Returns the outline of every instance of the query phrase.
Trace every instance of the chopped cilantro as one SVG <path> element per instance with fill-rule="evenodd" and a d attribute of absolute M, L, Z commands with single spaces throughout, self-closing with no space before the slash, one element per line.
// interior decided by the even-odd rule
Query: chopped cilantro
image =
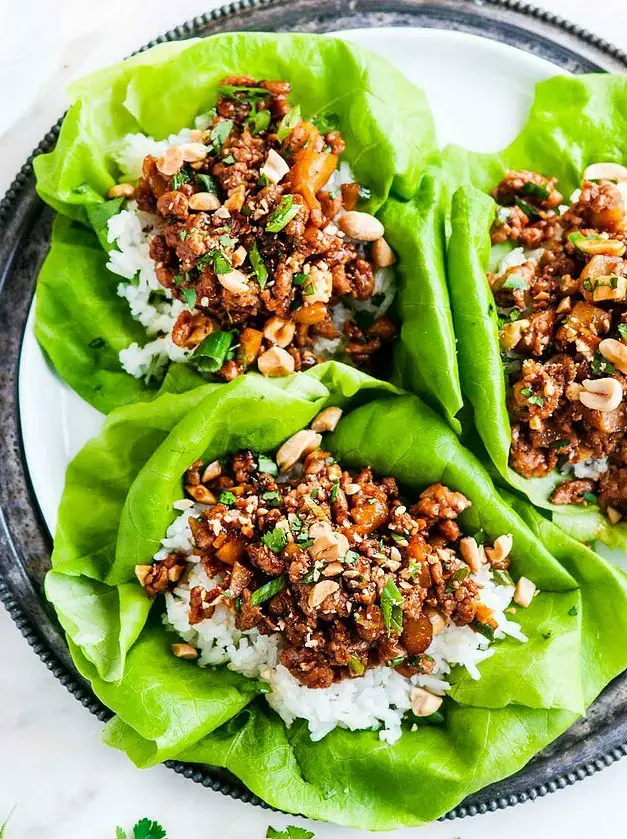
<path fill-rule="evenodd" d="M 345 564 L 353 565 L 359 558 L 359 554 L 353 550 L 349 549 L 346 554 L 343 560 Z"/>
<path fill-rule="evenodd" d="M 486 535 L 485 530 L 481 529 L 475 533 L 473 537 L 478 545 L 484 545 L 486 540 Z"/>
<path fill-rule="evenodd" d="M 387 578 L 381 594 L 380 603 L 384 621 L 389 636 L 393 631 L 400 635 L 402 631 L 403 621 L 403 614 L 400 605 L 402 602 L 403 598 L 392 577 Z"/>
<path fill-rule="evenodd" d="M 391 536 L 394 541 L 398 542 L 402 542 L 407 540 L 407 538 L 406 534 L 402 534 L 392 533 Z"/>
<path fill-rule="evenodd" d="M 489 625 L 481 622 L 476 619 L 471 622 L 471 628 L 491 641 L 495 640 L 494 639 L 494 632 L 493 628 Z"/>
<path fill-rule="evenodd" d="M 227 506 L 231 507 L 235 505 L 237 500 L 235 495 L 231 492 L 227 490 L 223 490 L 219 495 L 218 502 Z"/>
<path fill-rule="evenodd" d="M 266 491 L 261 494 L 261 499 L 265 502 L 271 505 L 280 505 L 281 501 L 281 494 L 277 491 Z"/>
<path fill-rule="evenodd" d="M 450 578 L 452 582 L 463 582 L 469 574 L 469 571 L 468 567 L 463 567 L 458 569 L 454 572 Z"/>
<path fill-rule="evenodd" d="M 268 271 L 259 251 L 257 242 L 255 241 L 249 252 L 249 258 L 261 289 L 265 288 L 268 278 Z"/>
<path fill-rule="evenodd" d="M 133 839 L 166 839 L 167 835 L 165 830 L 158 822 L 144 818 L 137 822 L 133 828 Z"/>
<path fill-rule="evenodd" d="M 197 268 L 202 268 L 209 264 L 211 264 L 216 274 L 223 275 L 230 273 L 233 269 L 230 259 L 223 253 L 219 249 L 212 249 L 197 260 L 196 265 Z"/>
<path fill-rule="evenodd" d="M 233 127 L 233 120 L 220 120 L 211 130 L 210 135 L 210 139 L 213 149 L 216 153 L 220 152 Z"/>
<path fill-rule="evenodd" d="M 300 105 L 297 105 L 285 114 L 278 126 L 277 135 L 278 140 L 282 142 L 286 138 L 288 137 L 294 127 L 302 121 Z"/>
<path fill-rule="evenodd" d="M 186 288 L 181 290 L 181 295 L 184 301 L 189 309 L 194 309 L 196 305 L 197 299 L 197 293 L 195 289 L 191 288 Z"/>
<path fill-rule="evenodd" d="M 583 496 L 583 500 L 590 504 L 596 504 L 597 502 L 597 497 L 594 493 L 590 492 L 584 492 L 582 498 Z"/>
<path fill-rule="evenodd" d="M 300 208 L 300 204 L 295 204 L 291 195 L 287 195 L 282 198 L 277 207 L 272 213 L 265 228 L 266 232 L 280 232 L 298 213 Z"/>
<path fill-rule="evenodd" d="M 241 85 L 219 85 L 217 91 L 219 95 L 225 98 L 251 102 L 270 97 L 270 91 L 265 88 Z"/>
<path fill-rule="evenodd" d="M 201 185 L 204 189 L 204 191 L 214 195 L 218 195 L 218 187 L 216 182 L 211 175 L 204 173 L 197 173 L 195 176 L 197 183 Z"/>
<path fill-rule="evenodd" d="M 622 339 L 627 340 L 627 325 L 626 323 L 622 323 L 618 325 L 618 331 Z"/>
<path fill-rule="evenodd" d="M 271 551 L 276 554 L 280 553 L 286 546 L 288 542 L 285 529 L 277 525 L 270 531 L 262 536 L 262 542 Z"/>
<path fill-rule="evenodd" d="M 190 174 L 184 169 L 182 169 L 172 177 L 171 184 L 172 189 L 175 190 L 179 189 L 182 185 L 190 182 Z"/>
<path fill-rule="evenodd" d="M 251 113 L 247 120 L 248 125 L 252 134 L 256 135 L 267 129 L 269 127 L 271 120 L 271 115 L 269 110 L 265 109 L 264 110 L 254 111 Z"/>
<path fill-rule="evenodd" d="M 337 498 L 339 489 L 339 481 L 336 480 L 333 484 L 330 495 L 330 499 L 333 503 Z"/>
<path fill-rule="evenodd" d="M 256 606 L 260 605 L 282 591 L 286 587 L 287 583 L 286 576 L 282 574 L 281 576 L 273 579 L 253 592 L 251 596 L 250 602 L 252 606 Z"/>
<path fill-rule="evenodd" d="M 536 405 L 540 407 L 544 405 L 544 399 L 542 396 L 538 395 L 533 395 L 529 397 L 528 397 L 527 401 L 531 404 Z"/>
<path fill-rule="evenodd" d="M 234 163 L 235 163 L 235 159 L 233 155 L 229 154 L 223 158 L 222 161 L 224 163 L 230 165 Z"/>
<path fill-rule="evenodd" d="M 267 830 L 266 839 L 315 839 L 314 833 L 306 829 L 289 824 L 284 831 L 280 831 L 270 826 Z"/>
<path fill-rule="evenodd" d="M 576 606 L 574 606 L 569 609 L 568 614 L 570 616 L 575 616 L 578 614 L 578 610 Z"/>
<path fill-rule="evenodd" d="M 614 365 L 605 358 L 597 348 L 594 354 L 593 360 L 591 365 L 593 373 L 600 375 L 610 375 L 614 373 L 615 369 Z"/>
<path fill-rule="evenodd" d="M 331 112 L 320 114 L 314 117 L 311 121 L 321 134 L 326 134 L 333 130 L 337 130 L 339 123 L 339 118 L 337 114 Z"/>

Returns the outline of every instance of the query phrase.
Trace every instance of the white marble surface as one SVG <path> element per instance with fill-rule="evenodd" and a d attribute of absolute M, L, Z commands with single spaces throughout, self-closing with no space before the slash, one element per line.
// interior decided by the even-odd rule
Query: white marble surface
<path fill-rule="evenodd" d="M 128 828 L 143 815 L 160 820 L 171 839 L 222 837 L 226 839 L 263 839 L 268 823 L 279 827 L 297 820 L 270 814 L 210 792 L 161 767 L 137 771 L 123 755 L 107 748 L 99 742 L 99 723 L 72 698 L 31 651 L 0 606 L 0 823 L 14 807 L 6 839 L 113 839 L 118 823 Z M 6 189 L 24 159 L 65 107 L 63 88 L 73 78 L 119 58 L 167 28 L 216 4 L 208 0 L 154 0 L 149 4 L 141 0 L 0 0 L 0 102 L 0 193 Z M 427 839 L 529 839 L 582 839 L 594 833 L 600 839 L 625 835 L 620 815 L 627 779 L 626 760 L 584 782 L 536 802 L 475 819 L 437 824 L 416 831 L 401 831 L 394 835 Z M 593 6 L 586 0 L 546 0 L 544 5 L 627 49 L 627 20 L 624 15 L 624 0 L 599 0 Z M 331 826 L 310 824 L 317 836 L 343 839 L 364 834 Z"/>

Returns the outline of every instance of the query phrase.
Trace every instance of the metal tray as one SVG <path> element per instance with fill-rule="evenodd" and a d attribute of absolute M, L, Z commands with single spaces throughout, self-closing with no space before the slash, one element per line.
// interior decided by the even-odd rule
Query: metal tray
<path fill-rule="evenodd" d="M 43 595 L 42 584 L 49 563 L 51 541 L 29 481 L 21 444 L 17 384 L 20 347 L 39 268 L 48 248 L 52 212 L 36 197 L 30 157 L 19 173 L 0 205 L 0 396 L 0 598 L 32 648 L 63 685 L 91 712 L 104 721 L 111 715 L 72 666 L 60 626 Z M 161 42 L 234 30 L 260 30 L 322 32 L 360 27 L 411 26 L 459 30 L 504 42 L 545 58 L 574 73 L 596 71 L 627 72 L 627 55 L 601 39 L 545 11 L 515 0 L 434 0 L 349 0 L 241 0 L 186 22 L 142 48 Z M 542 796 L 589 776 L 627 754 L 627 673 L 606 689 L 586 716 L 515 775 L 472 795 L 443 818 L 452 819 L 499 809 Z M 222 770 L 169 761 L 166 765 L 187 778 L 240 800 L 268 807 L 236 778 Z M 52 149 L 58 135 L 59 122 L 43 139 L 33 155 Z"/>

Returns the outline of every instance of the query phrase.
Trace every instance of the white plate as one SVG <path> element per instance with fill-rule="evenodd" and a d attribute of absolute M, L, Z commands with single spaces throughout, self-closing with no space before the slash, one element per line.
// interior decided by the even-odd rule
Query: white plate
<path fill-rule="evenodd" d="M 563 71 L 551 63 L 512 47 L 469 34 L 427 29 L 382 28 L 354 30 L 340 34 L 379 53 L 405 73 L 412 81 L 425 90 L 434 114 L 440 144 L 458 143 L 479 151 L 495 151 L 509 143 L 519 131 L 532 100 L 535 83 Z M 25 334 L 20 361 L 19 380 L 19 404 L 25 453 L 32 483 L 46 523 L 53 534 L 67 465 L 84 443 L 98 432 L 103 417 L 68 388 L 48 366 L 33 334 L 31 312 Z"/>

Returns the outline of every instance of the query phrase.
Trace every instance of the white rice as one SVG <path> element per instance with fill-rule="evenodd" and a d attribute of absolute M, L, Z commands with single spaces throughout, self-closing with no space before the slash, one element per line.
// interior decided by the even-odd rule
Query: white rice
<path fill-rule="evenodd" d="M 243 632 L 237 631 L 233 614 L 222 603 L 216 606 L 213 616 L 191 627 L 188 618 L 190 590 L 198 584 L 209 590 L 215 587 L 216 581 L 208 577 L 197 557 L 192 554 L 192 539 L 189 518 L 197 516 L 203 506 L 194 504 L 183 512 L 168 529 L 162 548 L 155 556 L 156 562 L 175 549 L 187 554 L 190 565 L 182 583 L 171 593 L 166 594 L 166 614 L 163 622 L 200 651 L 198 662 L 201 666 L 227 665 L 231 670 L 266 682 L 270 689 L 265 699 L 289 727 L 297 718 L 306 720 L 312 741 L 320 740 L 337 726 L 352 730 L 378 728 L 380 739 L 392 743 L 400 738 L 402 718 L 410 708 L 410 691 L 414 686 L 422 687 L 441 696 L 451 687 L 446 678 L 454 665 L 464 666 L 473 679 L 480 679 L 479 665 L 494 653 L 487 638 L 468 627 L 449 626 L 436 636 L 426 652 L 434 658 L 435 666 L 432 674 L 404 677 L 388 666 L 367 670 L 362 677 L 344 680 L 325 689 L 310 689 L 299 683 L 279 661 L 280 636 L 263 636 L 255 629 Z M 509 635 L 524 643 L 527 639 L 518 624 L 508 619 L 504 611 L 512 601 L 514 586 L 496 584 L 489 566 L 485 565 L 471 578 L 483 586 L 480 599 L 491 610 L 498 626 L 494 634 L 497 640 Z M 187 503 L 176 502 L 179 509 Z"/>
<path fill-rule="evenodd" d="M 591 458 L 573 465 L 573 470 L 576 478 L 581 479 L 598 479 L 600 475 L 608 471 L 608 465 L 607 458 Z"/>
<path fill-rule="evenodd" d="M 171 293 L 158 282 L 149 253 L 150 240 L 158 229 L 159 221 L 158 216 L 138 210 L 135 202 L 130 200 L 124 210 L 108 220 L 108 241 L 117 247 L 110 252 L 106 268 L 129 281 L 118 285 L 117 294 L 127 300 L 133 318 L 143 325 L 148 336 L 158 336 L 142 346 L 135 342 L 120 352 L 119 357 L 123 369 L 132 376 L 142 378 L 157 374 L 170 360 L 176 362 L 185 361 L 193 351 L 178 347 L 171 339 L 172 329 L 185 305 L 172 297 Z M 168 146 L 200 141 L 199 133 L 211 124 L 210 116 L 202 115 L 195 119 L 195 129 L 183 129 L 177 134 L 159 141 L 140 133 L 126 135 L 113 154 L 126 179 L 135 182 L 142 174 L 142 163 L 146 155 L 160 156 Z M 369 313 L 376 317 L 386 313 L 395 295 L 394 271 L 390 268 L 376 270 L 374 294 L 384 295 L 377 306 L 370 301 L 354 301 L 351 305 L 355 310 Z M 340 356 L 345 342 L 342 328 L 352 312 L 340 302 L 334 309 L 332 316 L 340 335 L 334 339 L 319 337 L 314 339 L 313 350 L 325 360 Z M 332 174 L 324 188 L 333 194 L 338 193 L 342 184 L 355 182 L 354 175 L 349 164 L 343 160 Z"/>

